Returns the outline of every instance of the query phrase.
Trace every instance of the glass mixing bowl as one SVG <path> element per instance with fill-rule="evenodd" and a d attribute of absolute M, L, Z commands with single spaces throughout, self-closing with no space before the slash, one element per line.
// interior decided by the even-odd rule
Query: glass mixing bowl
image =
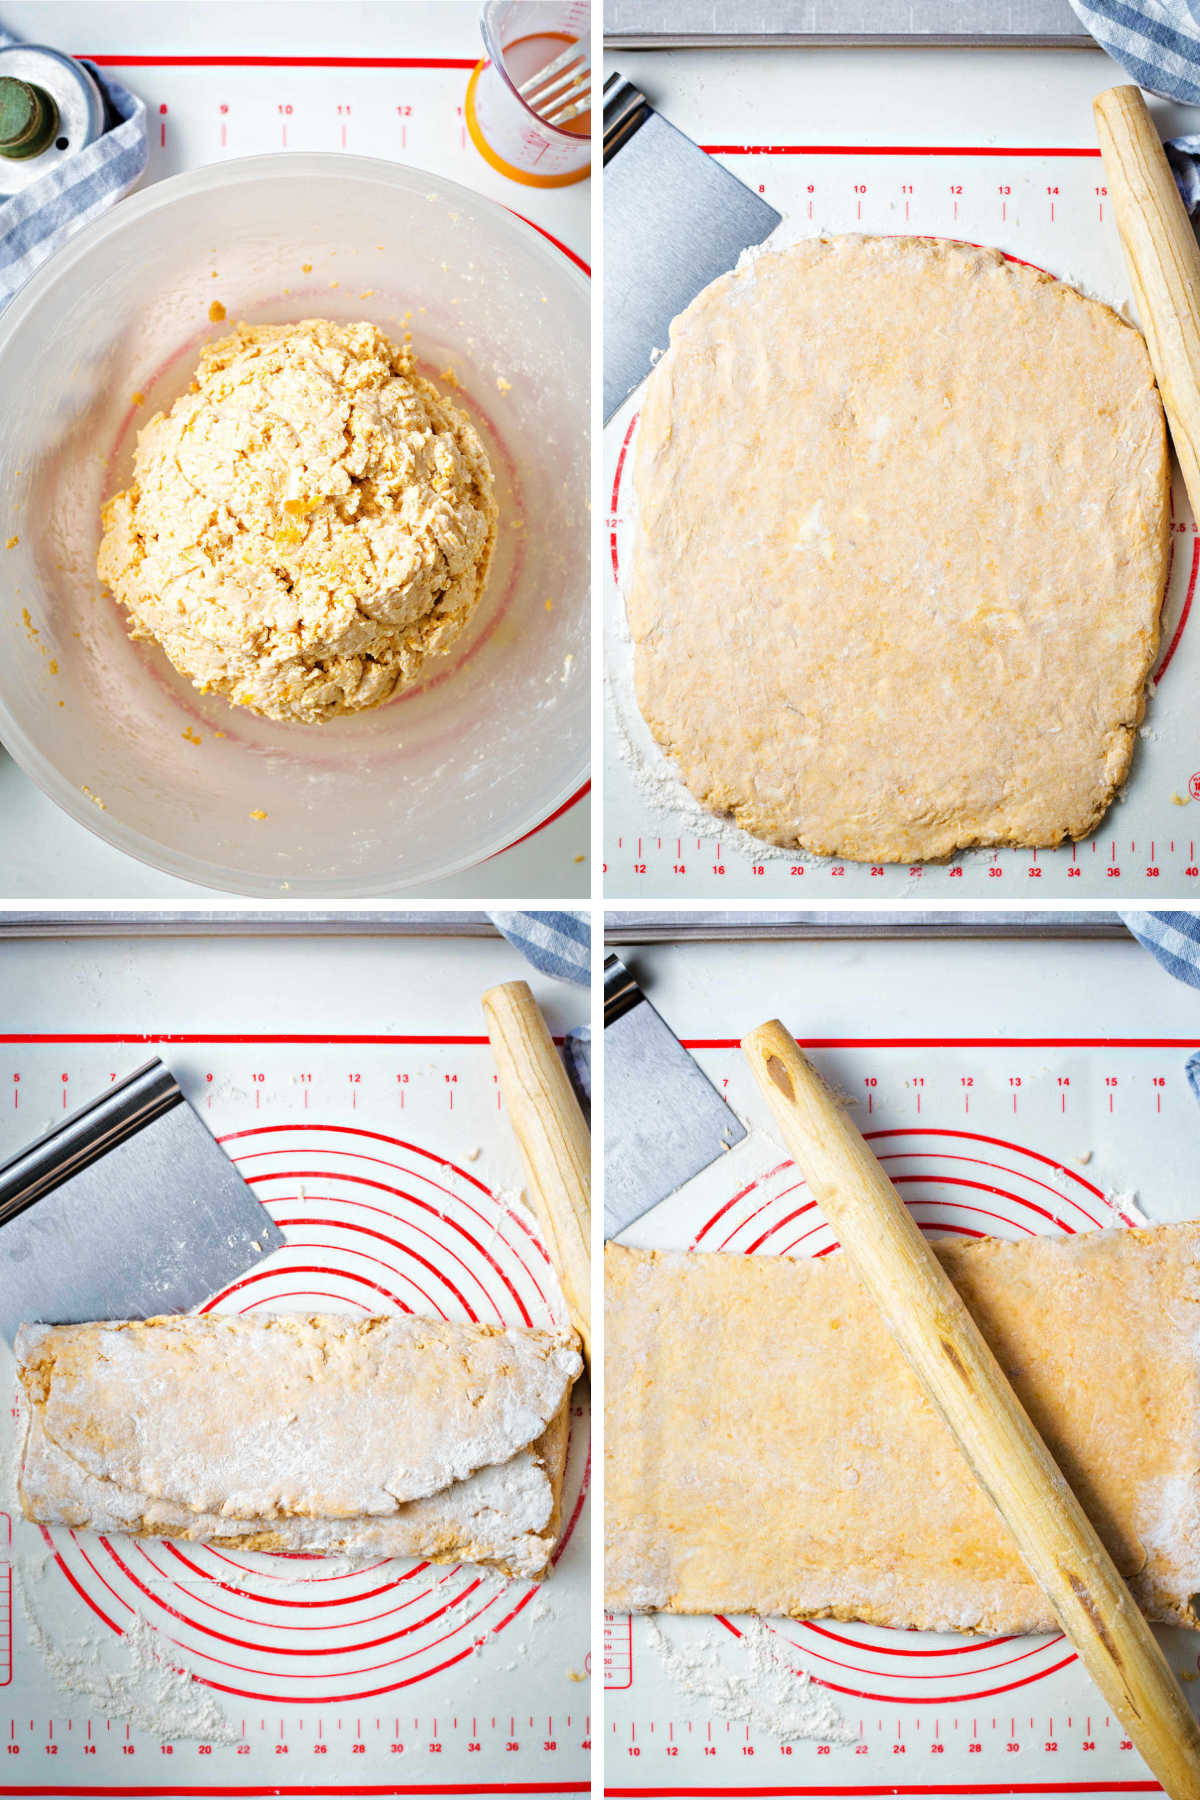
<path fill-rule="evenodd" d="M 77 821 L 143 862 L 209 887 L 246 895 L 371 896 L 453 873 L 505 848 L 557 810 L 586 780 L 589 711 L 588 288 L 569 256 L 524 221 L 459 185 L 404 166 L 342 155 L 292 154 L 224 162 L 157 184 L 74 236 L 0 319 L 0 543 L 19 540 L 0 554 L 0 737 L 21 766 Z M 436 380 L 447 368 L 491 455 L 500 509 L 499 540 L 486 592 L 467 632 L 413 689 L 380 708 L 317 726 L 280 725 L 193 689 L 155 645 L 134 643 L 95 573 L 102 501 L 130 482 L 137 429 L 186 388 L 203 345 L 238 322 L 287 322 L 315 316 L 373 322 L 397 340 L 408 327 L 422 370 Z"/>

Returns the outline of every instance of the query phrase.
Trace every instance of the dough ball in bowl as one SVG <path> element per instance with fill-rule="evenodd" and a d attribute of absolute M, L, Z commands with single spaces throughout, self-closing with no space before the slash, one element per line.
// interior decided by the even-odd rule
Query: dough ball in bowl
<path fill-rule="evenodd" d="M 568 805 L 586 781 L 589 729 L 588 290 L 569 252 L 503 208 L 431 173 L 349 155 L 300 153 L 227 161 L 156 183 L 76 233 L 0 317 L 0 375 L 8 427 L 0 437 L 1 545 L 0 624 L 9 626 L 0 667 L 0 737 L 11 754 L 71 816 L 114 846 L 173 876 L 240 894 L 361 898 L 444 878 L 503 850 Z M 243 337 L 225 369 L 204 362 L 204 387 L 235 380 L 255 341 L 264 366 L 303 322 L 331 321 L 332 336 L 290 363 L 285 404 L 266 398 L 230 437 L 195 379 L 206 349 Z M 97 577 L 104 506 L 125 492 L 134 496 L 110 579 L 135 570 L 134 526 L 163 566 L 123 607 Z M 166 441 L 190 408 L 201 423 L 180 437 L 182 525 L 145 530 L 151 451 L 160 432 L 163 483 L 173 482 Z M 297 421 L 306 383 L 329 423 L 315 434 Z M 239 541 L 253 554 L 239 569 L 228 555 Z M 140 460 L 137 438 L 161 415 Z"/>
<path fill-rule="evenodd" d="M 204 350 L 190 389 L 139 433 L 133 484 L 106 505 L 97 571 L 129 614 L 132 637 L 158 641 L 174 666 L 197 686 L 271 719 L 312 723 L 380 704 L 416 679 L 428 658 L 449 648 L 472 616 L 486 581 L 498 521 L 492 472 L 482 443 L 467 415 L 416 373 L 409 349 L 395 347 L 375 325 L 314 319 L 291 325 L 244 326 Z"/>

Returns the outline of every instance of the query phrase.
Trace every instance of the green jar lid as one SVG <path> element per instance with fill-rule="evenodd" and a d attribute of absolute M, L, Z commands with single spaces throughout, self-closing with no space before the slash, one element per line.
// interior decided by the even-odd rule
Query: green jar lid
<path fill-rule="evenodd" d="M 58 127 L 58 111 L 53 98 L 42 89 L 15 77 L 0 77 L 0 156 L 13 160 L 23 160 L 41 154 L 54 140 Z"/>

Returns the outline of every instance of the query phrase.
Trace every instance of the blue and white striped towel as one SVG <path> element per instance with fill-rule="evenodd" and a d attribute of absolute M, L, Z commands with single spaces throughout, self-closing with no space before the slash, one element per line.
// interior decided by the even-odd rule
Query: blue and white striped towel
<path fill-rule="evenodd" d="M 1194 987 L 1200 987 L 1200 914 L 1189 912 L 1165 912 L 1161 913 L 1121 912 L 1120 917 L 1133 936 L 1149 951 L 1170 974 Z"/>
<path fill-rule="evenodd" d="M 1194 987 L 1200 988 L 1200 915 L 1188 912 L 1143 913 L 1123 911 L 1120 916 L 1131 933 L 1156 959 L 1168 973 Z M 1200 1050 L 1189 1057 L 1185 1066 L 1189 1083 L 1196 1098 L 1200 1101 Z"/>
<path fill-rule="evenodd" d="M 501 934 L 541 972 L 586 987 L 590 980 L 591 927 L 588 915 L 582 912 L 492 912 L 488 915 Z M 568 1033 L 563 1046 L 564 1061 L 582 1103 L 587 1106 L 590 1100 L 590 1030 L 585 1026 Z"/>
<path fill-rule="evenodd" d="M 1193 0 L 1071 0 L 1072 8 L 1092 35 L 1138 85 L 1157 95 L 1192 105 L 1200 105 L 1200 9 Z M 1164 146 L 1188 214 L 1195 216 L 1200 209 L 1200 133 L 1170 139 Z"/>
<path fill-rule="evenodd" d="M 1071 0 L 1072 8 L 1091 34 L 1139 86 L 1159 95 L 1190 104 L 1200 104 L 1200 24 L 1186 0 Z"/>
<path fill-rule="evenodd" d="M 590 956 L 591 934 L 589 916 L 582 912 L 492 912 L 488 915 L 502 935 L 541 972 L 585 987 L 590 982 Z"/>
<path fill-rule="evenodd" d="M 48 260 L 69 236 L 130 191 L 146 168 L 147 154 L 146 106 L 119 83 L 85 63 L 102 88 L 111 124 L 100 138 L 10 198 L 0 203 L 0 312 L 7 306 L 39 266 Z M 21 41 L 0 25 L 0 48 Z"/>

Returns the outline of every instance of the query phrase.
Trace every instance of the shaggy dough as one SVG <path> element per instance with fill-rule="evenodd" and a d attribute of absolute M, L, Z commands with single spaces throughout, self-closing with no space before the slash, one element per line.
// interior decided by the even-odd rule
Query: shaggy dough
<path fill-rule="evenodd" d="M 918 861 L 977 844 L 1051 845 L 1094 829 L 1127 773 L 1154 655 L 1167 560 L 1169 468 L 1163 415 L 1142 337 L 1107 308 L 994 251 L 928 240 L 853 237 L 805 242 L 716 280 L 672 325 L 670 350 L 650 377 L 634 450 L 638 527 L 629 607 L 638 700 L 648 725 L 700 801 L 769 842 L 864 861 Z"/>
<path fill-rule="evenodd" d="M 417 1556 L 439 1561 L 470 1559 L 530 1578 L 544 1572 L 556 1542 L 568 1435 L 567 1403 L 582 1364 L 573 1342 L 547 1334 L 416 1318 L 185 1315 L 145 1321 L 21 1327 L 16 1347 L 27 1424 L 19 1488 L 26 1515 L 41 1522 L 240 1545 L 244 1548 Z"/>
<path fill-rule="evenodd" d="M 466 413 L 415 372 L 412 355 L 369 324 L 311 320 L 292 325 L 239 328 L 204 351 L 189 392 L 139 432 L 133 485 L 106 504 L 98 572 L 130 615 L 132 637 L 158 641 L 175 667 L 200 687 L 272 719 L 310 723 L 380 704 L 418 678 L 428 657 L 448 650 L 468 622 L 483 591 L 496 533 L 497 511 L 488 456 Z"/>
<path fill-rule="evenodd" d="M 610 1246 L 605 1263 L 605 1439 L 606 1603 L 613 1608 L 862 1619 L 881 1625 L 1005 1634 L 1057 1630 L 1049 1606 L 842 1254 L 809 1261 L 725 1253 L 652 1253 Z M 1065 1475 L 1150 1618 L 1200 1627 L 1191 1599 L 1200 1587 L 1200 1370 L 1195 1324 L 1200 1291 L 1200 1223 L 1020 1241 L 939 1242 L 936 1251 Z"/>

